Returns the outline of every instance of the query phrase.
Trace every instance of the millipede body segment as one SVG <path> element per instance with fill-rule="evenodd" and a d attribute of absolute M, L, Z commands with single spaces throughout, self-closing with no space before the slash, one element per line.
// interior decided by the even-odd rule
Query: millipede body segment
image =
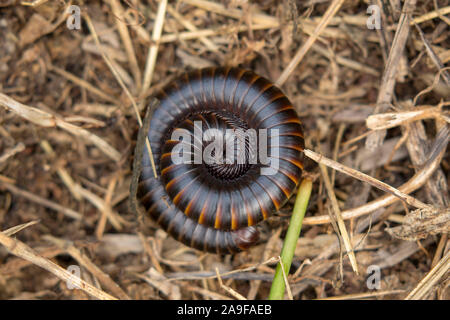
<path fill-rule="evenodd" d="M 137 195 L 147 214 L 178 241 L 200 250 L 216 253 L 232 253 L 244 250 L 257 243 L 258 233 L 255 226 L 285 204 L 298 185 L 303 167 L 302 159 L 304 144 L 302 127 L 294 107 L 281 91 L 270 82 L 251 71 L 238 68 L 207 68 L 185 74 L 162 90 L 156 97 L 160 102 L 151 119 L 148 135 L 158 176 L 154 176 L 148 152 L 144 151 Z M 223 161 L 211 161 L 222 155 L 221 149 L 213 148 L 212 142 L 217 141 L 219 134 L 223 134 L 222 144 L 237 141 L 229 144 L 231 157 L 227 158 L 228 147 L 223 146 Z M 190 156 L 189 161 L 175 161 L 173 155 L 177 155 L 180 149 Z M 174 139 L 183 134 L 183 139 Z M 266 152 L 259 153 L 264 147 Z M 205 155 L 211 159 L 207 161 Z M 202 133 L 199 139 L 198 132 Z"/>

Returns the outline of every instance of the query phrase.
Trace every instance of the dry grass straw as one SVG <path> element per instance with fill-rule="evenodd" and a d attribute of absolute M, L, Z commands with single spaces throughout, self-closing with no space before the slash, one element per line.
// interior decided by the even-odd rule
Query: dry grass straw
<path fill-rule="evenodd" d="M 253 24 L 249 26 L 239 26 L 237 27 L 233 24 L 229 26 L 225 26 L 215 29 L 206 29 L 194 31 L 190 31 L 182 32 L 175 34 L 170 34 L 162 35 L 160 39 L 159 43 L 168 43 L 177 41 L 188 40 L 192 40 L 210 37 L 215 36 L 222 35 L 245 32 L 251 30 L 262 30 L 274 28 L 278 26 L 278 24 Z"/>
<path fill-rule="evenodd" d="M 402 111 L 389 113 L 385 113 L 373 115 L 369 116 L 366 121 L 366 125 L 369 129 L 376 130 L 382 130 L 387 129 L 406 124 L 406 123 L 420 120 L 431 119 L 441 120 L 450 123 L 449 112 L 442 111 L 442 107 L 450 105 L 450 102 L 443 102 L 436 106 L 418 106 L 412 111 Z"/>
<path fill-rule="evenodd" d="M 159 46 L 159 42 L 162 32 L 165 16 L 167 4 L 167 0 L 161 0 L 159 3 L 157 14 L 154 25 L 151 39 L 153 43 L 151 44 L 150 49 L 148 53 L 147 59 L 142 86 L 142 93 L 148 90 L 152 81 Z"/>
<path fill-rule="evenodd" d="M 363 133 L 355 131 L 357 136 L 341 143 L 344 132 L 350 127 L 341 123 L 332 156 L 333 160 L 307 149 L 304 154 L 320 164 L 324 186 L 331 200 L 332 214 L 323 214 L 319 204 L 319 215 L 304 218 L 303 225 L 334 224 L 342 240 L 355 273 L 362 262 L 355 257 L 355 251 L 362 249 L 374 250 L 384 246 L 372 247 L 365 242 L 366 237 L 353 219 L 370 213 L 370 220 L 384 210 L 388 220 L 404 223 L 405 217 L 399 214 L 399 205 L 391 205 L 399 200 L 416 208 L 435 208 L 448 205 L 448 196 L 442 191 L 445 174 L 440 167 L 450 135 L 448 130 L 449 114 L 444 108 L 450 104 L 444 101 L 416 106 L 418 98 L 440 87 L 439 78 L 448 84 L 449 78 L 446 56 L 422 30 L 422 24 L 436 18 L 448 23 L 449 6 L 433 10 L 413 18 L 416 0 L 407 0 L 394 16 L 398 23 L 384 26 L 379 36 L 369 35 L 364 41 L 381 46 L 385 51 L 386 61 L 376 101 L 376 110 L 365 122 L 370 131 Z M 115 61 L 102 44 L 87 12 L 82 12 L 97 48 L 85 51 L 100 55 L 129 101 L 125 103 L 132 106 L 139 125 L 143 125 L 139 113 L 148 97 L 160 84 L 153 84 L 156 64 L 166 58 L 157 56 L 162 45 L 172 46 L 180 41 L 193 57 L 200 47 L 208 61 L 223 61 L 223 38 L 245 32 L 249 35 L 258 30 L 292 32 L 292 26 L 287 26 L 279 18 L 258 11 L 258 4 L 231 8 L 212 1 L 196 0 L 182 0 L 174 7 L 165 0 L 158 2 L 156 13 L 149 14 L 152 20 L 152 35 L 142 24 L 132 23 L 129 8 L 124 9 L 118 0 L 107 0 L 115 27 L 125 53 L 122 60 Z M 162 250 L 161 239 L 138 234 L 144 251 L 148 256 L 152 267 L 145 273 L 133 273 L 168 299 L 184 298 L 185 291 L 196 297 L 216 299 L 229 299 L 214 291 L 222 288 L 235 299 L 246 298 L 222 278 L 250 280 L 249 299 L 254 298 L 266 279 L 271 279 L 271 266 L 278 261 L 276 250 L 282 228 L 271 239 L 274 244 L 264 252 L 264 262 L 222 273 L 204 270 L 202 265 L 207 265 L 208 255 L 202 255 L 193 261 L 177 260 Z M 308 36 L 283 70 L 276 83 L 282 86 L 291 75 L 295 75 L 300 62 L 322 65 L 322 59 L 333 65 L 332 77 L 346 68 L 365 76 L 379 77 L 380 67 L 359 62 L 346 52 L 335 53 L 327 41 L 350 41 L 347 26 L 365 27 L 367 16 L 363 14 L 336 14 L 345 1 L 333 0 L 322 16 L 298 18 L 302 32 Z M 26 260 L 11 259 L 0 270 L 18 269 L 31 263 L 50 271 L 63 281 L 80 281 L 81 289 L 95 298 L 110 299 L 114 297 L 73 276 L 48 259 L 62 253 L 68 253 L 112 294 L 118 298 L 128 299 L 128 288 L 120 282 L 115 282 L 73 243 L 46 235 L 42 238 L 56 245 L 38 253 L 11 235 L 38 222 L 32 221 L 28 224 L 13 227 L 0 234 L 0 242 L 13 254 Z M 360 152 L 356 143 L 367 136 L 367 147 L 382 146 L 385 129 L 400 127 L 403 135 L 393 150 L 392 155 L 404 144 L 417 173 L 397 189 L 375 178 L 340 163 L 347 154 Z M 73 175 L 68 167 L 60 165 L 54 170 L 72 197 L 81 204 L 84 198 L 98 209 L 99 216 L 96 222 L 95 237 L 101 239 L 107 230 L 107 221 L 119 232 L 127 232 L 129 225 L 113 208 L 128 196 L 128 190 L 118 191 L 123 172 L 119 171 L 111 175 L 101 187 L 78 174 Z M 21 92 L 22 88 L 6 88 L 0 95 L 0 105 L 38 126 L 63 129 L 88 144 L 92 144 L 117 164 L 122 162 L 124 156 L 102 138 L 73 123 L 81 121 L 94 127 L 108 126 L 107 121 L 101 121 L 80 115 L 65 117 L 20 103 L 4 93 Z M 397 101 L 395 112 L 384 112 L 392 105 L 396 79 L 407 64 L 405 49 L 412 25 L 420 38 L 414 45 L 418 52 L 422 40 L 424 57 L 428 56 L 438 73 L 429 87 L 419 93 L 406 108 Z M 48 71 L 72 82 L 82 90 L 83 102 L 76 108 L 109 119 L 122 103 L 118 98 L 119 93 L 108 94 L 81 78 L 48 62 Z M 314 279 L 322 283 L 333 283 L 323 275 L 337 263 L 332 257 L 338 252 L 339 240 L 318 255 L 304 260 L 293 276 L 283 273 L 290 300 L 305 289 L 304 279 Z M 335 170 L 371 185 L 390 194 L 342 211 L 337 198 L 352 196 L 335 187 Z M 327 105 L 338 111 L 347 106 L 352 99 L 363 99 L 367 93 L 366 87 L 360 86 L 341 92 L 333 89 L 326 93 L 313 89 L 297 98 L 317 107 L 317 114 L 324 116 L 323 106 Z M 422 299 L 428 296 L 449 267 L 449 253 L 444 251 L 449 238 L 443 233 L 434 255 L 431 269 L 406 299 Z M 21 197 L 61 213 L 68 218 L 85 222 L 85 215 L 18 187 L 14 179 L 0 175 L 0 185 L 17 197 Z M 416 243 L 401 242 L 380 264 L 384 269 L 394 265 L 431 243 L 429 239 L 422 242 L 422 248 Z M 361 299 L 402 294 L 403 290 L 383 290 L 375 293 L 366 292 L 336 296 L 331 299 Z M 201 21 L 192 18 L 190 5 L 200 12 L 211 13 L 226 24 L 200 25 Z M 22 142 L 16 142 L 0 156 L 0 165 L 6 164 L 25 149 Z M 427 140 L 422 120 L 432 119 L 438 133 L 434 142 Z M 40 139 L 39 144 L 53 162 L 56 156 L 49 139 Z M 426 191 L 427 204 L 409 194 L 422 188 Z M 21 5 L 36 7 L 45 4 L 47 0 L 21 1 Z M 164 22 L 170 18 L 185 29 L 175 30 Z M 87 104 L 86 93 L 111 105 L 100 105 L 97 100 Z M 93 189 L 102 191 L 102 198 L 83 187 L 77 179 Z M 149 45 L 149 51 L 140 55 L 139 44 Z M 202 287 L 189 284 L 185 280 L 201 280 Z M 141 72 L 138 61 L 145 61 L 145 71 Z M 200 265 L 201 272 L 184 269 Z M 395 30 L 395 36 L 391 44 L 389 30 Z M 380 226 L 375 226 L 371 234 L 379 234 Z M 50 33 L 62 22 L 60 18 L 52 27 Z M 175 271 L 172 275 L 164 273 L 168 267 Z M 127 71 L 123 66 L 127 66 L 132 77 L 126 77 Z M 186 16 L 177 10 L 190 10 Z M 333 169 L 330 178 L 326 166 Z M 231 23 L 223 17 L 237 20 Z M 147 139 L 146 144 L 149 153 L 151 149 Z M 346 227 L 344 220 L 352 220 Z M 384 44 L 383 35 L 388 39 Z M 5 137 L 9 133 L 0 132 Z"/>
<path fill-rule="evenodd" d="M 97 33 L 88 14 L 86 14 L 85 19 L 92 34 L 101 53 L 103 58 L 120 85 L 131 101 L 138 123 L 142 128 L 142 120 L 140 116 L 139 109 L 133 97 L 120 76 L 116 69 L 111 62 L 107 55 L 102 49 Z M 142 87 L 142 91 L 146 91 L 150 86 L 152 76 L 154 69 L 154 64 L 156 60 L 157 49 L 152 46 L 150 49 L 147 65 L 144 75 L 144 81 Z M 160 4 L 158 11 L 158 17 L 156 22 L 157 26 L 155 26 L 154 37 L 159 37 L 161 32 L 167 1 L 163 0 Z M 145 139 L 146 148 L 149 155 L 155 179 L 157 174 L 150 143 L 147 137 Z"/>
<path fill-rule="evenodd" d="M 429 205 L 425 204 L 411 196 L 391 186 L 365 174 L 357 170 L 348 167 L 330 159 L 326 158 L 319 154 L 307 149 L 305 151 L 305 155 L 321 164 L 321 165 L 325 165 L 355 178 L 361 181 L 366 182 L 377 188 L 381 190 L 392 194 L 408 204 L 413 206 L 417 208 L 429 208 Z M 325 167 L 321 166 L 322 174 Z M 327 180 L 329 181 L 329 179 L 325 179 L 326 186 L 327 184 Z M 328 186 L 331 188 L 331 185 Z"/>
<path fill-rule="evenodd" d="M 245 272 L 253 271 L 263 266 L 277 263 L 280 259 L 276 257 L 272 257 L 260 263 L 257 263 L 248 267 L 237 270 L 233 270 L 228 272 L 220 273 L 220 276 L 223 278 L 233 275 Z M 179 280 L 189 280 L 212 279 L 216 279 L 218 275 L 214 272 L 205 272 L 201 275 L 197 273 L 194 275 L 186 273 L 183 275 L 177 275 L 171 278 L 172 281 Z"/>
<path fill-rule="evenodd" d="M 280 263 L 281 271 L 282 271 L 283 279 L 284 280 L 287 294 L 289 300 L 293 300 L 292 292 L 290 286 L 286 272 L 285 268 L 283 263 Z M 279 256 L 278 255 L 278 260 L 281 261 L 281 257 Z"/>
<path fill-rule="evenodd" d="M 132 42 L 127 26 L 124 22 L 123 17 L 124 12 L 122 6 L 118 0 L 109 0 L 108 2 L 112 9 L 113 13 L 116 17 L 115 21 L 125 49 L 127 55 L 130 68 L 133 74 L 135 84 L 137 85 L 137 90 L 140 91 L 141 85 L 141 77 L 142 77 L 139 65 L 138 64 L 135 51 Z"/>
<path fill-rule="evenodd" d="M 221 4 L 210 1 L 200 0 L 183 0 L 183 2 L 188 4 L 193 5 L 208 11 L 218 14 L 234 18 L 239 20 L 245 18 L 245 13 L 241 10 L 234 8 L 225 8 L 225 6 Z M 269 25 L 275 27 L 279 26 L 279 21 L 274 17 L 269 16 L 265 14 L 257 13 L 250 13 L 250 19 L 254 24 Z"/>
<path fill-rule="evenodd" d="M 216 267 L 215 272 L 216 270 L 216 274 L 220 287 L 236 299 L 239 300 L 247 300 L 246 298 L 228 286 L 226 286 L 223 282 L 218 269 Z"/>
<path fill-rule="evenodd" d="M 79 213 L 69 208 L 59 205 L 59 204 L 49 200 L 17 187 L 11 182 L 0 181 L 0 185 L 4 186 L 7 189 L 14 194 L 20 197 L 23 197 L 31 201 L 61 213 L 70 218 L 77 220 L 81 220 L 83 216 Z"/>
<path fill-rule="evenodd" d="M 96 265 L 84 254 L 78 249 L 69 241 L 64 240 L 60 239 L 47 235 L 43 237 L 45 239 L 62 249 L 76 260 L 79 264 L 81 266 L 90 272 L 93 276 L 99 280 L 102 285 L 103 285 L 116 296 L 120 299 L 130 300 L 130 298 L 110 277 L 109 275 L 105 273 Z"/>
<path fill-rule="evenodd" d="M 276 85 L 281 86 L 283 85 L 289 76 L 297 66 L 325 28 L 328 24 L 333 16 L 337 13 L 342 4 L 343 4 L 344 0 L 334 0 L 329 6 L 327 10 L 311 36 L 307 40 L 303 46 L 299 49 L 291 61 L 280 76 L 275 83 Z"/>
<path fill-rule="evenodd" d="M 78 187 L 77 189 L 76 184 L 66 169 L 58 166 L 57 170 L 57 174 L 58 174 L 60 178 L 69 190 L 76 200 L 80 201 L 82 198 L 81 194 L 78 191 Z M 57 157 L 53 149 L 50 144 L 47 140 L 42 140 L 40 144 L 41 146 L 49 157 L 53 158 Z"/>
<path fill-rule="evenodd" d="M 182 25 L 187 29 L 192 32 L 197 32 L 198 28 L 188 20 L 186 19 L 180 14 L 169 4 L 167 6 L 167 11 Z M 199 37 L 200 41 L 210 50 L 215 53 L 219 52 L 218 46 L 214 44 L 215 43 L 206 37 Z"/>
<path fill-rule="evenodd" d="M 115 161 L 119 161 L 121 157 L 120 153 L 104 140 L 97 136 L 82 128 L 69 123 L 64 120 L 64 118 L 56 114 L 51 114 L 36 108 L 25 105 L 11 98 L 4 94 L 0 93 L 0 105 L 8 110 L 13 112 L 25 119 L 37 125 L 45 127 L 58 127 L 96 146 L 106 155 Z"/>
<path fill-rule="evenodd" d="M 62 69 L 55 66 L 50 66 L 50 70 L 60 75 L 92 93 L 100 98 L 113 104 L 117 104 L 117 98 L 113 97 L 110 96 L 86 81 Z"/>
<path fill-rule="evenodd" d="M 423 279 L 408 295 L 404 300 L 413 300 L 424 299 L 429 294 L 433 287 L 443 276 L 449 272 L 450 268 L 450 249 L 445 255 L 428 273 Z"/>
<path fill-rule="evenodd" d="M 0 164 L 7 161 L 10 157 L 12 157 L 16 154 L 21 152 L 25 149 L 25 145 L 21 142 L 20 141 L 15 147 L 8 150 L 2 155 L 0 157 Z"/>
<path fill-rule="evenodd" d="M 439 166 L 444 155 L 446 147 L 449 141 L 450 135 L 450 130 L 448 126 L 444 126 L 439 133 L 434 142 L 432 150 L 429 154 L 430 155 L 426 162 L 422 163 L 422 168 L 407 182 L 397 188 L 398 191 L 394 191 L 395 188 L 381 184 L 376 185 L 386 189 L 396 193 L 392 195 L 383 196 L 379 198 L 361 206 L 343 211 L 342 216 L 344 220 L 355 218 L 374 211 L 378 209 L 394 203 L 398 199 L 397 195 L 402 197 L 405 202 L 408 197 L 410 202 L 415 203 L 420 206 L 421 204 L 405 195 L 416 190 L 428 182 L 430 178 Z M 305 217 L 303 224 L 318 224 L 329 223 L 330 219 L 328 215 L 321 215 L 323 216 Z M 324 157 L 309 150 L 305 150 L 305 155 L 318 162 L 324 161 Z M 325 161 L 336 170 L 341 170 L 344 166 L 333 164 L 333 161 L 329 159 Z M 349 173 L 356 174 L 355 177 L 359 176 L 364 177 L 367 176 L 360 172 L 354 172 L 347 167 L 344 173 Z M 366 178 L 364 181 L 372 184 L 375 180 Z"/>
<path fill-rule="evenodd" d="M 67 170 L 62 167 L 58 167 L 57 172 L 63 182 L 77 200 L 86 199 L 99 209 L 101 215 L 96 232 L 97 237 L 100 238 L 105 226 L 106 218 L 116 230 L 120 231 L 124 222 L 120 215 L 113 210 L 111 204 L 111 199 L 113 190 L 109 190 L 114 187 L 114 178 L 112 181 L 104 200 L 92 192 L 84 188 L 73 180 Z M 44 140 L 41 145 L 46 153 L 50 156 L 54 156 L 55 153 L 49 143 Z"/>
<path fill-rule="evenodd" d="M 136 277 L 145 281 L 150 285 L 161 292 L 166 297 L 171 300 L 180 300 L 181 296 L 180 287 L 176 284 L 169 282 L 165 276 L 157 271 L 153 268 L 150 268 L 144 275 L 140 274 L 135 274 Z"/>
<path fill-rule="evenodd" d="M 38 266 L 50 272 L 66 283 L 71 283 L 91 296 L 98 299 L 105 300 L 112 300 L 117 299 L 112 296 L 101 290 L 100 290 L 81 279 L 77 276 L 59 266 L 48 259 L 43 257 L 35 252 L 34 250 L 22 242 L 7 235 L 3 232 L 0 232 L 0 243 L 12 254 L 29 261 Z M 15 230 L 20 230 L 23 228 L 19 227 Z"/>
<path fill-rule="evenodd" d="M 47 2 L 49 0 L 37 0 L 33 1 L 21 1 L 21 5 L 28 6 L 36 7 L 41 5 Z"/>
<path fill-rule="evenodd" d="M 392 100 L 396 78 L 397 71 L 400 65 L 400 60 L 403 54 L 404 48 L 409 35 L 409 31 L 411 18 L 411 15 L 416 5 L 416 0 L 406 0 L 403 5 L 402 12 L 386 64 L 378 94 L 376 106 L 373 114 L 384 112 L 390 104 Z M 386 135 L 386 130 L 378 130 L 369 135 L 366 140 L 366 148 L 373 150 L 381 145 Z"/>
<path fill-rule="evenodd" d="M 414 20 L 410 22 L 411 26 L 415 24 L 419 24 L 424 22 L 430 20 L 434 19 L 438 17 L 442 17 L 450 13 L 450 6 L 446 6 L 432 11 L 422 15 L 418 17 L 413 19 Z"/>
<path fill-rule="evenodd" d="M 387 291 L 379 291 L 363 293 L 353 294 L 338 296 L 319 299 L 320 300 L 353 300 L 364 299 L 380 297 L 387 295 L 395 295 L 402 294 L 406 291 L 402 290 L 389 290 Z"/>
<path fill-rule="evenodd" d="M 348 233 L 347 229 L 344 223 L 337 199 L 332 187 L 328 173 L 327 169 L 322 161 L 319 165 L 323 178 L 328 195 L 331 201 L 331 206 L 332 210 L 330 213 L 330 218 L 336 222 L 338 228 L 337 233 L 341 238 L 343 242 L 351 263 L 353 270 L 356 274 L 359 274 L 358 267 L 355 255 Z"/>

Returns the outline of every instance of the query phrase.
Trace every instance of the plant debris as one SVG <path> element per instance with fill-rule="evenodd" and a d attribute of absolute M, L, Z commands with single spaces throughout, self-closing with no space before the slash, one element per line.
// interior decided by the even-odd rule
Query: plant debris
<path fill-rule="evenodd" d="M 305 131 L 305 174 L 314 179 L 313 191 L 290 271 L 286 276 L 290 299 L 450 299 L 449 265 L 450 261 L 449 160 L 450 53 L 448 0 L 366 1 L 278 1 L 142 0 L 72 1 L 35 0 L 31 1 L 0 1 L 0 299 L 267 299 L 295 198 L 260 225 L 262 242 L 245 252 L 223 256 L 199 252 L 172 239 L 151 220 L 144 218 L 146 229 L 142 231 L 129 202 L 133 157 L 139 126 L 153 95 L 181 73 L 206 66 L 238 66 L 250 69 L 279 85 L 297 109 Z M 380 270 L 378 282 L 370 284 L 371 270 Z M 368 13 L 369 4 L 379 9 Z"/>

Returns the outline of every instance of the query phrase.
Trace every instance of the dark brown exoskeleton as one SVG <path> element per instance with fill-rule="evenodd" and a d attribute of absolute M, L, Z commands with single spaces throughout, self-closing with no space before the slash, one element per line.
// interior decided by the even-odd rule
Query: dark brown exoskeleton
<path fill-rule="evenodd" d="M 215 253 L 232 253 L 247 249 L 258 241 L 258 232 L 254 226 L 282 207 L 293 193 L 299 182 L 303 166 L 302 160 L 304 141 L 301 123 L 293 106 L 281 91 L 270 82 L 250 71 L 237 68 L 208 68 L 185 74 L 162 90 L 156 97 L 160 105 L 155 109 L 151 118 L 147 136 L 151 146 L 157 177 L 154 173 L 149 154 L 144 150 L 140 159 L 142 168 L 137 189 L 137 198 L 149 216 L 177 240 L 197 249 Z M 210 141 L 199 140 L 195 135 L 196 130 L 204 132 L 210 128 L 225 135 L 227 128 L 242 133 L 251 128 L 257 133 L 262 129 L 267 129 L 266 153 L 268 161 L 251 162 L 250 158 L 256 153 L 257 160 L 261 160 L 249 138 L 244 136 L 244 148 L 234 149 L 235 161 L 239 150 L 244 150 L 244 162 L 233 161 L 220 163 L 200 161 L 175 162 L 172 156 L 180 142 L 187 145 L 192 153 L 206 148 Z M 193 139 L 181 140 L 173 139 L 173 133 L 181 130 Z M 271 174 L 262 174 L 261 169 L 272 167 L 276 163 Z M 215 156 L 214 149 L 210 156 Z"/>

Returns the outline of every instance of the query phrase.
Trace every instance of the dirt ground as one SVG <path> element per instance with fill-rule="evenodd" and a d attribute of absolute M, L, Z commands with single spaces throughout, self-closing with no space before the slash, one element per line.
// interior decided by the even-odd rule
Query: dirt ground
<path fill-rule="evenodd" d="M 34 1 L 0 0 L 0 232 L 0 299 L 212 299 L 267 299 L 296 196 L 259 226 L 262 238 L 258 245 L 234 256 L 204 253 L 182 245 L 152 223 L 143 231 L 128 203 L 133 157 L 138 127 L 137 113 L 142 116 L 153 94 L 183 72 L 210 66 L 238 66 L 250 69 L 279 85 L 295 106 L 304 126 L 306 154 L 304 175 L 314 180 L 313 190 L 288 279 L 290 292 L 285 299 L 450 299 L 450 217 L 448 191 L 450 160 L 447 145 L 449 140 L 450 54 L 448 0 L 365 1 L 297 0 L 228 1 L 180 0 Z M 72 287 L 71 274 L 80 275 L 86 284 L 83 290 Z M 320 158 L 314 160 L 314 152 L 334 161 L 334 170 Z M 356 173 L 351 177 L 338 165 L 353 168 Z"/>

